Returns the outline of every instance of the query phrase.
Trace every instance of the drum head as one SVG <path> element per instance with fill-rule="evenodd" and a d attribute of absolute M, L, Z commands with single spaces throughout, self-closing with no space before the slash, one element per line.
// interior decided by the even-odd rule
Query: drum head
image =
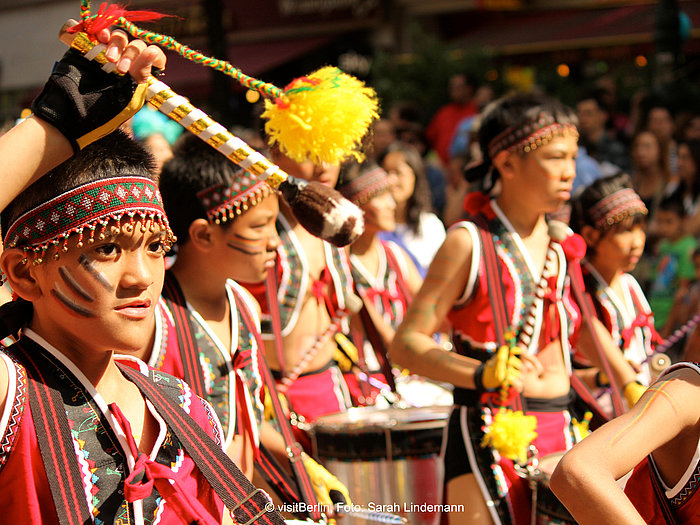
<path fill-rule="evenodd" d="M 368 461 L 437 455 L 441 448 L 443 432 L 451 407 L 398 408 L 378 409 L 371 407 L 357 407 L 341 413 L 324 416 L 314 422 L 311 431 L 315 447 L 314 451 L 321 459 L 335 459 L 341 461 Z"/>

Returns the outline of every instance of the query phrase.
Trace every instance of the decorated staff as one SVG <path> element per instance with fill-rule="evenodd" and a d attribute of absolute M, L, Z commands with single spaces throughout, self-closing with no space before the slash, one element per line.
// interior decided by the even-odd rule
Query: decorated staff
<path fill-rule="evenodd" d="M 290 176 L 262 155 L 199 109 L 195 107 L 185 98 L 172 91 L 166 84 L 152 77 L 147 82 L 145 98 L 154 107 L 183 126 L 224 155 L 273 188 L 278 189 L 290 205 L 297 219 L 311 233 L 338 246 L 344 246 L 354 241 L 363 230 L 363 220 L 360 210 L 335 191 L 318 183 L 299 180 Z M 105 45 L 94 43 L 86 33 L 71 34 L 67 29 L 77 23 L 70 19 L 63 27 L 60 33 L 60 39 L 90 59 L 102 64 L 104 69 L 110 72 L 114 70 L 114 64 L 108 62 L 104 54 Z M 230 210 L 231 218 L 239 210 Z"/>
<path fill-rule="evenodd" d="M 376 93 L 362 82 L 334 67 L 324 67 L 308 75 L 295 79 L 284 89 L 248 76 L 228 62 L 204 55 L 178 42 L 171 37 L 140 29 L 131 21 L 152 21 L 166 16 L 152 11 L 127 11 L 119 6 L 102 4 L 96 16 L 90 13 L 90 0 L 81 0 L 81 22 L 71 32 L 82 32 L 92 34 L 111 25 L 119 26 L 132 36 L 176 52 L 188 60 L 210 67 L 232 77 L 243 86 L 255 91 L 265 98 L 266 111 L 261 116 L 267 120 L 265 128 L 271 144 L 278 143 L 281 150 L 290 158 L 299 162 L 309 158 L 317 164 L 325 162 L 335 165 L 351 155 L 361 161 L 361 142 L 373 120 L 378 118 L 378 105 Z"/>

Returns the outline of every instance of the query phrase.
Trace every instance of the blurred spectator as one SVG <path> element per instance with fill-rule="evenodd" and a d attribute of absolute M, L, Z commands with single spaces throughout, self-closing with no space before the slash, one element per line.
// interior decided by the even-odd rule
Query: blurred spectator
<path fill-rule="evenodd" d="M 665 338 L 676 328 L 683 323 L 682 314 L 684 312 L 683 303 L 689 290 L 689 286 L 695 275 L 695 269 L 692 260 L 692 255 L 697 246 L 697 240 L 684 232 L 685 211 L 682 202 L 672 195 L 660 201 L 656 214 L 657 232 L 659 239 L 657 262 L 652 272 L 648 299 L 655 316 L 655 325 L 661 336 Z"/>
<path fill-rule="evenodd" d="M 608 162 L 616 166 L 623 171 L 629 171 L 629 157 L 625 145 L 616 138 L 616 134 L 608 128 L 611 118 L 611 112 L 606 103 L 604 91 L 598 87 L 586 91 L 582 94 L 576 106 L 577 115 L 579 120 L 580 144 L 586 148 L 588 154 L 600 163 Z"/>
<path fill-rule="evenodd" d="M 437 213 L 441 213 L 445 206 L 446 198 L 446 187 L 447 183 L 445 173 L 440 161 L 435 155 L 425 135 L 424 127 L 421 122 L 421 110 L 417 104 L 407 101 L 403 101 L 394 105 L 389 111 L 389 119 L 394 125 L 397 140 L 405 144 L 411 145 L 417 149 L 423 160 L 427 180 L 430 192 L 433 210 Z"/>
<path fill-rule="evenodd" d="M 700 140 L 684 140 L 678 143 L 678 180 L 669 184 L 666 193 L 675 195 L 683 204 L 686 215 L 686 232 L 696 238 L 700 233 L 700 175 L 697 171 L 700 167 Z"/>
<path fill-rule="evenodd" d="M 478 112 L 461 120 L 457 126 L 455 133 L 450 145 L 449 152 L 450 157 L 468 155 L 470 146 L 475 137 L 476 127 L 479 115 L 486 105 L 496 99 L 496 93 L 491 85 L 486 84 L 479 87 L 476 91 L 473 99 Z"/>
<path fill-rule="evenodd" d="M 678 168 L 677 155 L 677 145 L 674 136 L 676 129 L 673 113 L 669 107 L 661 103 L 652 103 L 648 109 L 643 127 L 654 133 L 659 139 L 661 146 L 665 153 L 669 173 L 674 177 L 677 173 Z"/>
<path fill-rule="evenodd" d="M 682 140 L 700 140 L 700 113 L 694 112 L 689 115 L 682 128 L 680 138 Z"/>
<path fill-rule="evenodd" d="M 450 102 L 440 108 L 433 117 L 425 131 L 427 139 L 437 153 L 444 167 L 449 164 L 449 148 L 455 133 L 456 128 L 461 120 L 476 113 L 478 109 L 473 99 L 476 87 L 472 79 L 466 74 L 455 74 L 449 80 L 448 90 Z"/>
<path fill-rule="evenodd" d="M 182 134 L 184 128 L 158 111 L 148 106 L 144 106 L 131 120 L 130 125 L 135 139 L 141 142 L 155 158 L 157 171 L 159 172 L 163 164 L 173 156 L 172 150 L 172 146 L 177 138 Z"/>
<path fill-rule="evenodd" d="M 370 142 L 368 145 L 367 154 L 368 158 L 375 160 L 385 152 L 388 146 L 397 140 L 395 127 L 392 121 L 385 118 L 374 121 L 370 135 Z"/>
<path fill-rule="evenodd" d="M 393 183 L 392 192 L 396 205 L 396 224 L 393 232 L 381 232 L 380 237 L 386 240 L 392 240 L 402 247 L 413 259 L 421 275 L 425 276 L 427 269 L 445 237 L 445 228 L 440 219 L 432 212 L 423 160 L 417 150 L 411 146 L 399 142 L 391 145 L 379 159 L 382 166 L 388 174 Z"/>
<path fill-rule="evenodd" d="M 643 200 L 649 211 L 649 220 L 652 221 L 657 207 L 664 194 L 666 186 L 670 181 L 670 175 L 668 169 L 668 163 L 665 155 L 666 151 L 663 147 L 658 136 L 650 131 L 641 131 L 633 138 L 631 146 L 631 162 L 632 166 L 631 173 L 634 188 Z"/>

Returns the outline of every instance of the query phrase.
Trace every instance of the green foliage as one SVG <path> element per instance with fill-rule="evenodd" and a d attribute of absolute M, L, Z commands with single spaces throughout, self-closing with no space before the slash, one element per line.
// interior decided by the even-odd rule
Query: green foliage
<path fill-rule="evenodd" d="M 409 29 L 411 53 L 399 54 L 380 52 L 375 55 L 370 73 L 370 82 L 377 92 L 381 100 L 382 116 L 386 115 L 391 106 L 400 101 L 410 101 L 416 103 L 421 109 L 424 122 L 427 122 L 437 109 L 448 101 L 447 87 L 449 78 L 454 74 L 463 72 L 470 75 L 480 83 L 485 83 L 485 73 L 493 68 L 490 55 L 482 49 L 460 49 L 442 42 L 437 36 L 428 34 L 421 30 L 417 24 L 413 24 Z"/>

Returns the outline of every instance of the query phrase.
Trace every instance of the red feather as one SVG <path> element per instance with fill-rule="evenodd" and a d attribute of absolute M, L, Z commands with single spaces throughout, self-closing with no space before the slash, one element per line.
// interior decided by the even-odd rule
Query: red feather
<path fill-rule="evenodd" d="M 121 5 L 102 3 L 95 17 L 89 17 L 83 20 L 78 24 L 68 29 L 69 32 L 74 33 L 82 31 L 90 36 L 94 36 L 100 31 L 114 24 L 119 18 L 123 18 L 130 22 L 143 21 L 154 21 L 170 15 L 163 14 L 153 11 L 145 10 L 129 11 Z"/>

